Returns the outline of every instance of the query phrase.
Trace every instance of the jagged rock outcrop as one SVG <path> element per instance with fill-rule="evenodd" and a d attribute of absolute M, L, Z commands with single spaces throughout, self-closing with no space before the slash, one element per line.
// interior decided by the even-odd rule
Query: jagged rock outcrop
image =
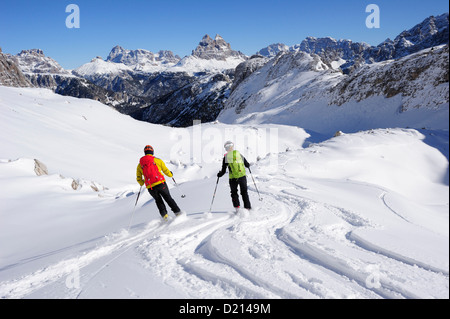
<path fill-rule="evenodd" d="M 214 41 L 209 35 L 205 35 L 195 50 L 192 51 L 192 56 L 207 60 L 225 60 L 232 57 L 246 59 L 246 57 L 242 52 L 231 50 L 231 45 L 224 40 L 220 35 L 216 35 Z"/>

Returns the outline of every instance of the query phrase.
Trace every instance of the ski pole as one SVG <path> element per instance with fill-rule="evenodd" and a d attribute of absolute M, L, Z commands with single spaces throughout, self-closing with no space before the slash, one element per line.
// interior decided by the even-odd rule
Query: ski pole
<path fill-rule="evenodd" d="M 212 212 L 212 208 L 213 204 L 216 194 L 217 188 L 219 181 L 220 178 L 218 176 L 217 180 L 213 196 L 209 212 L 210 213 Z"/>
<path fill-rule="evenodd" d="M 256 185 L 256 183 L 253 177 L 250 167 L 248 168 L 253 181 L 255 187 L 259 196 L 259 201 L 262 201 L 262 198 L 258 189 Z"/>
<path fill-rule="evenodd" d="M 179 188 L 179 187 L 174 178 L 172 176 L 173 182 L 174 182 L 176 187 L 180 193 L 182 198 L 185 198 L 186 196 L 187 195 L 183 194 Z"/>
<path fill-rule="evenodd" d="M 127 231 L 129 231 L 135 210 L 140 196 L 142 188 L 142 185 L 139 190 L 139 193 L 138 193 L 136 201 L 134 207 L 129 223 L 129 225 Z"/>

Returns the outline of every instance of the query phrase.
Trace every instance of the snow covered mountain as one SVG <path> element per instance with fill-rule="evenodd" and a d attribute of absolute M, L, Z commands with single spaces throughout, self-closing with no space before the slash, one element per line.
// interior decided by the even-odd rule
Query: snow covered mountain
<path fill-rule="evenodd" d="M 145 50 L 128 50 L 118 46 L 114 47 L 105 61 L 99 57 L 71 72 L 62 69 L 53 59 L 44 56 L 42 50 L 26 50 L 15 56 L 9 56 L 24 73 L 33 86 L 48 88 L 62 94 L 72 94 L 76 97 L 94 98 L 138 119 L 176 126 L 190 125 L 194 120 L 215 121 L 221 111 L 220 120 L 229 122 L 270 121 L 270 112 L 283 113 L 285 117 L 277 117 L 277 122 L 284 118 L 286 124 L 305 123 L 307 114 L 311 130 L 320 119 L 322 112 L 337 115 L 337 110 L 348 110 L 339 114 L 353 113 L 362 128 L 369 128 L 378 122 L 371 119 L 375 98 L 386 98 L 383 102 L 393 123 L 409 117 L 404 111 L 419 107 L 442 109 L 448 104 L 448 66 L 444 63 L 449 51 L 441 46 L 448 43 L 448 13 L 435 17 L 430 17 L 412 28 L 403 32 L 393 40 L 388 39 L 376 47 L 350 41 L 309 37 L 299 44 L 289 47 L 282 44 L 271 45 L 250 58 L 235 50 L 218 34 L 214 39 L 206 34 L 191 54 L 181 59 L 170 51 L 161 51 L 156 54 Z M 344 128 L 340 120 L 330 120 L 329 130 Z M 422 122 L 402 122 L 407 126 L 416 126 Z M 371 110 L 363 117 L 365 107 Z"/>
<path fill-rule="evenodd" d="M 246 60 L 246 56 L 240 52 L 232 50 L 230 44 L 225 41 L 220 35 L 216 35 L 214 40 L 207 35 L 205 35 L 195 50 L 192 51 L 192 55 L 181 58 L 170 51 L 162 50 L 155 54 L 149 51 L 140 49 L 136 50 L 128 50 L 118 46 L 114 47 L 105 61 L 99 57 L 84 65 L 74 70 L 74 74 L 96 81 L 96 77 L 103 75 L 110 77 L 113 75 L 123 77 L 130 73 L 144 74 L 167 73 L 186 73 L 190 75 L 200 72 L 213 72 L 217 73 L 226 70 L 233 69 L 240 63 Z"/>
<path fill-rule="evenodd" d="M 0 85 L 19 87 L 32 87 L 47 88 L 59 94 L 81 98 L 86 98 L 96 100 L 111 106 L 119 108 L 138 107 L 147 104 L 148 100 L 144 97 L 139 97 L 127 94 L 123 92 L 116 92 L 98 86 L 86 79 L 75 75 L 69 71 L 64 69 L 53 59 L 44 55 L 43 51 L 38 49 L 24 50 L 17 55 L 5 54 L 0 53 Z M 95 60 L 91 65 L 92 69 L 86 72 L 89 72 L 104 61 Z"/>
<path fill-rule="evenodd" d="M 51 74 L 66 75 L 70 75 L 70 72 L 64 69 L 53 59 L 44 55 L 43 51 L 39 49 L 33 49 L 29 50 L 23 50 L 18 54 L 14 56 L 9 55 L 10 59 L 14 60 L 19 67 L 23 73 L 30 75 L 37 74 Z"/>
<path fill-rule="evenodd" d="M 403 32 L 392 41 L 388 39 L 375 48 L 363 43 L 354 43 L 349 40 L 335 40 L 331 38 L 307 38 L 301 44 L 289 48 L 278 44 L 258 53 L 269 55 L 265 59 L 259 54 L 239 66 L 233 90 L 217 120 L 227 123 L 275 123 L 295 125 L 314 131 L 329 135 L 337 131 L 355 132 L 359 130 L 381 127 L 385 125 L 405 127 L 431 127 L 448 130 L 449 98 L 449 72 L 448 63 L 449 57 L 448 34 L 448 13 L 435 17 L 429 17 L 415 27 Z"/>
<path fill-rule="evenodd" d="M 330 135 L 339 130 L 351 132 L 389 126 L 448 129 L 449 103 L 448 67 L 449 51 L 448 44 L 434 49 L 427 49 L 400 59 L 370 64 L 348 76 L 338 70 L 331 68 L 318 55 L 299 52 L 281 53 L 243 80 L 233 91 L 225 104 L 225 108 L 218 117 L 219 121 L 226 123 L 275 123 L 293 125 Z"/>
<path fill-rule="evenodd" d="M 205 35 L 195 50 L 193 50 L 192 55 L 201 59 L 212 60 L 226 60 L 231 57 L 240 59 L 245 61 L 246 57 L 243 53 L 231 49 L 231 45 L 224 40 L 220 35 L 216 35 L 214 41 L 209 35 Z"/>
<path fill-rule="evenodd" d="M 195 80 L 158 99 L 149 106 L 140 108 L 134 113 L 130 114 L 135 118 L 158 124 L 167 124 L 173 126 L 187 127 L 193 125 L 193 120 L 199 120 L 203 122 L 211 122 L 215 120 L 223 108 L 223 103 L 228 97 L 232 81 L 229 75 L 221 73 L 216 74 L 209 74 L 196 77 Z"/>
<path fill-rule="evenodd" d="M 421 23 L 408 30 L 403 32 L 392 41 L 387 40 L 383 43 L 389 42 L 393 47 L 393 51 L 392 58 L 399 58 L 419 51 L 428 48 L 448 43 L 449 39 L 449 12 L 436 17 L 432 16 L 426 19 Z"/>
<path fill-rule="evenodd" d="M 6 86 L 17 87 L 27 87 L 32 85 L 27 78 L 23 74 L 17 64 L 8 57 L 8 55 L 3 54 L 0 47 L 0 85 Z"/>
<path fill-rule="evenodd" d="M 255 54 L 271 58 L 275 57 L 278 53 L 283 52 L 287 52 L 291 50 L 292 49 L 288 46 L 284 44 L 280 43 L 275 43 L 277 44 L 272 44 L 262 49 Z"/>
<path fill-rule="evenodd" d="M 149 72 L 153 72 L 162 71 L 179 62 L 181 58 L 177 55 L 174 55 L 172 51 L 162 50 L 155 54 L 149 51 L 141 49 L 135 50 L 127 50 L 119 46 L 115 46 L 111 51 L 106 61 L 110 61 L 116 63 L 122 63 L 130 67 L 135 71 Z"/>
<path fill-rule="evenodd" d="M 401 113 L 411 111 L 415 109 L 429 109 L 437 111 L 448 106 L 449 100 L 449 44 L 442 46 L 433 47 L 403 57 L 399 59 L 368 65 L 359 69 L 349 76 L 344 77 L 331 91 L 333 96 L 330 103 L 340 106 L 353 100 L 360 102 L 375 96 L 383 96 L 388 99 L 401 95 L 401 100 L 398 111 Z"/>
<path fill-rule="evenodd" d="M 72 71 L 74 74 L 80 77 L 83 77 L 92 80 L 96 78 L 96 77 L 100 77 L 105 76 L 105 77 L 112 76 L 116 76 L 124 74 L 125 76 L 128 72 L 132 72 L 133 70 L 132 68 L 122 63 L 112 63 L 104 60 L 100 57 L 96 57 L 89 62 Z"/>
<path fill-rule="evenodd" d="M 170 51 L 160 51 L 156 54 L 150 51 L 141 49 L 133 50 L 127 50 L 120 46 L 115 46 L 111 51 L 106 60 L 104 60 L 100 57 L 96 57 L 90 62 L 81 66 L 73 71 L 75 75 L 86 78 L 95 82 L 102 76 L 107 77 L 125 77 L 130 73 L 154 73 L 163 72 L 169 69 L 180 61 L 180 57 L 174 54 Z"/>
<path fill-rule="evenodd" d="M 364 64 L 370 64 L 374 62 L 380 62 L 392 59 L 398 59 L 421 50 L 448 43 L 449 33 L 449 14 L 447 13 L 441 15 L 428 17 L 424 21 L 410 29 L 404 31 L 393 40 L 387 39 L 377 46 L 371 46 L 365 43 L 360 43 L 345 39 L 337 40 L 330 37 L 322 38 L 308 37 L 299 44 L 289 47 L 283 44 L 273 44 L 259 51 L 258 54 L 268 57 L 273 57 L 280 52 L 295 52 L 299 51 L 319 55 L 325 63 L 334 68 L 340 68 L 346 73 L 350 73 L 357 69 Z"/>
<path fill-rule="evenodd" d="M 410 129 L 379 129 L 347 134 L 320 141 L 300 127 L 276 125 L 231 125 L 212 123 L 186 128 L 176 128 L 137 121 L 95 101 L 58 95 L 47 89 L 29 88 L 11 88 L 0 86 L 0 203 L 0 244 L 0 299 L 28 298 L 85 299 L 111 298 L 324 299 L 356 298 L 361 299 L 400 298 L 449 299 L 449 214 L 448 159 L 439 151 L 448 141 L 448 132 Z M 178 187 L 168 178 L 169 189 L 185 214 L 166 223 L 161 221 L 154 202 L 146 191 L 142 191 L 134 211 L 139 187 L 135 180 L 136 165 L 143 152 L 143 145 L 153 144 L 157 156 L 164 160 L 174 174 Z M 223 153 L 223 142 L 231 138 L 252 164 L 249 191 L 253 207 L 251 211 L 241 210 L 236 214 L 231 203 L 227 178 L 222 178 L 218 183 L 215 201 L 211 204 Z M 305 53 L 297 53 L 299 59 L 290 61 L 311 75 L 323 65 Z"/>
<path fill-rule="evenodd" d="M 88 80 L 105 89 L 120 93 L 126 92 L 130 96 L 146 98 L 147 105 L 138 104 L 130 106 L 122 103 L 115 108 L 138 119 L 160 124 L 169 124 L 175 126 L 190 126 L 196 118 L 206 122 L 214 121 L 221 110 L 231 87 L 235 67 L 248 58 L 240 52 L 232 50 L 230 45 L 221 36 L 217 35 L 214 40 L 206 34 L 192 54 L 181 59 L 170 51 L 161 51 L 157 54 L 144 50 L 127 50 L 119 46 L 114 47 L 106 60 L 98 58 L 74 70 L 74 74 Z"/>

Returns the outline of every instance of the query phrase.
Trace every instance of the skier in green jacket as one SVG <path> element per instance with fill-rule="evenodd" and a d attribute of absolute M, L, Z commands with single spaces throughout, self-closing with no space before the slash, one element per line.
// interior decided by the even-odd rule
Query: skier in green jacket
<path fill-rule="evenodd" d="M 234 150 L 234 145 L 231 141 L 227 141 L 224 146 L 227 152 L 223 158 L 222 169 L 217 175 L 218 178 L 222 177 L 226 172 L 227 166 L 229 171 L 229 182 L 231 190 L 231 196 L 233 205 L 237 210 L 240 206 L 238 191 L 238 185 L 240 188 L 241 194 L 244 204 L 244 208 L 251 210 L 251 205 L 248 193 L 246 172 L 245 168 L 249 168 L 250 165 L 243 155 L 242 156 L 238 150 Z"/>

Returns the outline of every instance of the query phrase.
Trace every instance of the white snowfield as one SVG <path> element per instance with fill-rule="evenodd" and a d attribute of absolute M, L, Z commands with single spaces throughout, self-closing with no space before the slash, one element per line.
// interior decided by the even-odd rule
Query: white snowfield
<path fill-rule="evenodd" d="M 449 298 L 449 190 L 448 131 L 387 128 L 345 134 L 314 144 L 306 131 L 295 126 L 202 124 L 185 129 L 165 127 L 137 121 L 95 101 L 60 96 L 43 89 L 0 88 L 0 298 L 20 298 L 312 298 Z M 173 173 L 178 186 L 168 177 L 167 182 L 176 201 L 185 213 L 181 216 L 162 223 L 154 202 L 144 189 L 135 208 L 139 186 L 135 180 L 136 167 L 146 144 L 151 144 Z M 220 178 L 213 204 L 213 195 L 224 150 L 222 146 L 227 139 L 235 139 L 236 147 L 252 164 L 248 180 L 252 210 L 240 210 L 236 215 L 231 202 L 227 177 Z M 48 175 L 37 176 L 35 169 L 38 162 L 46 164 Z"/>

